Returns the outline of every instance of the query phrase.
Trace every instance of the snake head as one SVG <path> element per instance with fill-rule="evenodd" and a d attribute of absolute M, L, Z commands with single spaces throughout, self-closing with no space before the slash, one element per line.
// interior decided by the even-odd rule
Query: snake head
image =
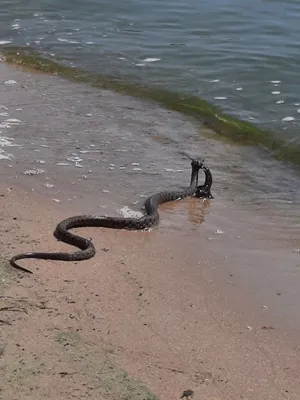
<path fill-rule="evenodd" d="M 191 164 L 192 168 L 198 169 L 198 170 L 202 168 L 204 164 L 204 159 L 194 159 L 190 157 L 190 156 L 186 154 L 187 157 L 192 161 Z"/>

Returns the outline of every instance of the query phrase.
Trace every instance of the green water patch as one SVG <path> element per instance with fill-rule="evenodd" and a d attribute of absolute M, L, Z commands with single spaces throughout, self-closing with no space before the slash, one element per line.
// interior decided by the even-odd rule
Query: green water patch
<path fill-rule="evenodd" d="M 245 121 L 242 121 L 225 114 L 221 109 L 200 98 L 141 85 L 127 82 L 99 73 L 94 73 L 66 66 L 43 57 L 33 49 L 20 47 L 4 46 L 1 51 L 2 56 L 7 64 L 15 64 L 49 74 L 54 74 L 76 82 L 81 82 L 105 89 L 133 96 L 142 99 L 155 101 L 168 109 L 180 112 L 193 117 L 200 121 L 205 126 L 217 133 L 213 138 L 225 139 L 233 144 L 262 146 L 272 152 L 275 157 L 280 160 L 290 162 L 296 165 L 300 165 L 300 145 L 288 145 L 283 140 L 277 139 L 278 135 L 271 131 L 261 129 L 255 125 Z"/>

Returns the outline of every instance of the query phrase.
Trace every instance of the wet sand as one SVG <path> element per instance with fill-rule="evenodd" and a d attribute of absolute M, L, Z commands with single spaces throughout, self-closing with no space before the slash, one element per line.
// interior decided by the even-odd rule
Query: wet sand
<path fill-rule="evenodd" d="M 3 84 L 4 92 L 0 101 L 8 115 L 2 115 L 2 134 L 17 147 L 3 146 L 4 155 L 10 152 L 14 157 L 1 160 L 1 183 L 2 255 L 5 260 L 17 252 L 68 248 L 52 239 L 52 231 L 59 220 L 75 213 L 91 212 L 114 215 L 126 205 L 138 211 L 145 196 L 159 189 L 188 185 L 190 170 L 189 162 L 179 153 L 183 150 L 195 156 L 199 151 L 213 171 L 215 199 L 209 202 L 192 199 L 167 205 L 161 208 L 161 224 L 150 232 L 128 232 L 81 228 L 80 233 L 92 238 L 98 252 L 94 259 L 75 264 L 69 263 L 26 260 L 21 263 L 34 271 L 34 275 L 24 277 L 2 267 L 5 287 L 1 288 L 2 307 L 15 307 L 1 311 L 2 339 L 1 375 L 3 373 L 1 398 L 86 398 L 129 397 L 150 398 L 134 379 L 142 382 L 160 399 L 178 398 L 184 389 L 194 389 L 196 399 L 298 399 L 300 394 L 299 365 L 298 277 L 299 273 L 298 226 L 289 204 L 297 197 L 297 174 L 289 169 L 285 182 L 292 190 L 282 189 L 282 195 L 276 197 L 278 178 L 288 170 L 266 156 L 259 164 L 250 163 L 254 150 L 234 147 L 214 141 L 212 132 L 210 138 L 197 136 L 194 122 L 149 103 L 142 103 L 128 97 L 68 83 L 57 78 L 12 69 L 0 64 L 2 81 L 15 80 L 15 84 Z M 259 178 L 272 169 L 266 184 L 258 185 Z M 30 176 L 23 173 L 34 168 L 44 169 L 42 173 Z M 6 122 L 12 118 L 21 122 Z"/>

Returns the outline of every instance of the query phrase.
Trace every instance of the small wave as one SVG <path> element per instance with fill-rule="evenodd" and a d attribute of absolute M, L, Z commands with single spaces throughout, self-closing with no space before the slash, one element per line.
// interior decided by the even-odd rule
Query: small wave
<path fill-rule="evenodd" d="M 145 58 L 143 61 L 148 63 L 160 61 L 162 59 L 158 58 Z"/>
<path fill-rule="evenodd" d="M 66 42 L 72 44 L 79 44 L 79 42 L 75 40 L 73 40 L 62 38 L 60 38 L 60 37 L 56 39 L 61 42 Z"/>
<path fill-rule="evenodd" d="M 288 122 L 296 120 L 295 119 L 295 118 L 291 116 L 287 116 L 283 118 L 282 119 L 283 122 Z"/>

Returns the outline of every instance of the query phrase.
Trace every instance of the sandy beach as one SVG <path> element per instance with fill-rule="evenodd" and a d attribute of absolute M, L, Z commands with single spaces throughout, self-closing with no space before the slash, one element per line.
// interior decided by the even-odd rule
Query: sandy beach
<path fill-rule="evenodd" d="M 253 185 L 257 191 L 251 201 L 246 181 L 237 179 L 243 170 L 256 171 L 252 179 L 278 165 L 266 156 L 261 165 L 243 166 L 238 162 L 252 159 L 253 149 L 234 148 L 227 154 L 230 145 L 216 142 L 212 136 L 192 139 L 197 128 L 192 121 L 158 107 L 107 91 L 102 92 L 30 71 L 23 71 L 0 64 L 2 91 L 0 101 L 3 110 L 1 135 L 7 139 L 2 153 L 0 186 L 1 206 L 0 327 L 0 399 L 67 399 L 71 398 L 112 399 L 178 399 L 184 390 L 193 389 L 195 400 L 300 399 L 299 359 L 299 259 L 296 224 L 290 224 L 288 203 L 272 202 L 277 176 L 267 181 L 271 199 L 264 203 L 265 187 L 260 191 L 256 181 Z M 38 250 L 51 251 L 69 248 L 53 239 L 52 233 L 57 223 L 67 216 L 88 211 L 115 215 L 126 206 L 139 210 L 145 196 L 163 188 L 188 185 L 190 170 L 189 161 L 178 155 L 181 148 L 176 131 L 186 132 L 185 150 L 195 152 L 196 142 L 213 173 L 215 199 L 208 201 L 190 199 L 161 207 L 161 224 L 150 232 L 128 232 L 89 228 L 80 230 L 80 234 L 93 239 L 97 252 L 96 258 L 78 263 L 26 260 L 21 263 L 33 271 L 33 275 L 20 274 L 8 267 L 7 260 L 15 253 Z M 30 175 L 23 173 L 33 169 L 43 169 L 42 173 Z M 296 182 L 296 175 L 291 171 L 287 178 Z"/>

